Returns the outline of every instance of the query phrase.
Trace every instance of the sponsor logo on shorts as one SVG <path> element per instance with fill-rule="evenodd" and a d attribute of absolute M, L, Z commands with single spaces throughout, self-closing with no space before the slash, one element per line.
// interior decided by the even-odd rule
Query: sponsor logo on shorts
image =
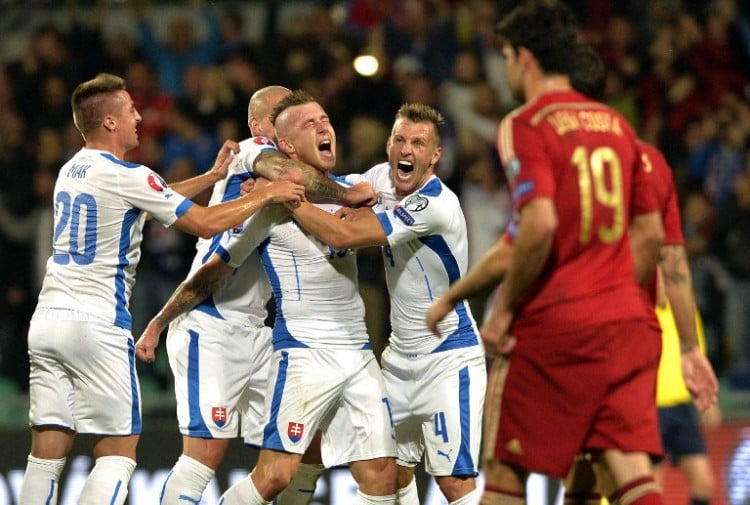
<path fill-rule="evenodd" d="M 214 422 L 217 426 L 221 428 L 226 424 L 227 418 L 227 412 L 225 407 L 212 407 L 212 418 Z"/>
<path fill-rule="evenodd" d="M 287 432 L 289 438 L 291 442 L 295 443 L 299 442 L 303 435 L 304 431 L 304 424 L 295 422 L 289 422 Z"/>

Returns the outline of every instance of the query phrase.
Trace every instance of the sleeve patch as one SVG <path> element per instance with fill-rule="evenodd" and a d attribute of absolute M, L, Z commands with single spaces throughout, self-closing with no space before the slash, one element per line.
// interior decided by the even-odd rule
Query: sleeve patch
<path fill-rule="evenodd" d="M 148 185 L 154 190 L 158 192 L 163 192 L 167 189 L 167 185 L 165 181 L 162 177 L 152 171 L 147 178 Z"/>
<path fill-rule="evenodd" d="M 404 207 L 398 206 L 393 211 L 394 215 L 408 226 L 414 225 L 415 220 Z"/>
<path fill-rule="evenodd" d="M 429 202 L 428 199 L 418 194 L 409 196 L 402 206 L 407 210 L 413 212 L 418 212 L 423 210 L 427 207 Z"/>
<path fill-rule="evenodd" d="M 530 193 L 534 191 L 535 187 L 534 183 L 530 181 L 525 181 L 518 185 L 515 189 L 513 193 L 513 200 L 517 200 Z"/>

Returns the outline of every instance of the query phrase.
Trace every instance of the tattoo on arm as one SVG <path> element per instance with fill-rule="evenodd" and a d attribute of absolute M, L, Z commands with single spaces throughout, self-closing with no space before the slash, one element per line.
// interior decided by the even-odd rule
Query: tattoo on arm
<path fill-rule="evenodd" d="M 331 200 L 343 203 L 346 197 L 346 189 L 342 186 L 328 178 L 328 176 L 310 165 L 290 158 L 279 152 L 267 152 L 256 158 L 253 170 L 258 174 L 270 180 L 274 181 L 284 177 L 304 186 L 309 195 L 320 200 Z"/>
<path fill-rule="evenodd" d="M 180 315 L 191 310 L 211 295 L 221 282 L 221 279 L 202 280 L 193 278 L 186 281 L 178 287 L 163 308 L 160 314 L 164 327 Z"/>
<path fill-rule="evenodd" d="M 674 284 L 686 284 L 689 280 L 689 267 L 686 256 L 682 248 L 672 248 L 667 246 L 662 248 L 661 265 L 665 283 Z"/>

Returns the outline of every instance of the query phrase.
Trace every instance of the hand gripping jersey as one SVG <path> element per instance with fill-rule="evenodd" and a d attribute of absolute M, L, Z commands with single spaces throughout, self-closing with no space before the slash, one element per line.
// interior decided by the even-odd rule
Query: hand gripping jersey
<path fill-rule="evenodd" d="M 54 192 L 55 222 L 53 241 L 53 253 L 47 263 L 47 269 L 38 303 L 41 308 L 70 309 L 90 314 L 127 330 L 131 329 L 131 316 L 128 310 L 129 299 L 134 282 L 134 275 L 139 260 L 143 226 L 147 213 L 166 226 L 171 226 L 193 203 L 171 190 L 160 176 L 145 166 L 126 162 L 105 151 L 82 148 L 60 170 Z"/>
<path fill-rule="evenodd" d="M 389 345 L 400 352 L 422 354 L 479 345 L 478 331 L 467 302 L 462 299 L 439 325 L 442 337 L 438 339 L 426 326 L 425 317 L 431 303 L 448 289 L 450 284 L 466 273 L 468 262 L 468 243 L 465 219 L 457 196 L 434 175 L 423 186 L 404 199 L 396 195 L 390 177 L 390 167 L 387 162 L 373 167 L 361 176 L 379 193 L 379 199 L 374 209 L 388 239 L 389 245 L 382 248 L 387 283 L 391 301 L 391 319 L 392 333 Z"/>
<path fill-rule="evenodd" d="M 194 309 L 208 315 L 236 323 L 258 327 L 262 326 L 267 315 L 265 306 L 271 295 L 270 287 L 257 252 L 253 251 L 245 261 L 238 265 L 236 271 L 210 296 Z M 240 184 L 254 176 L 251 170 L 254 161 L 260 153 L 270 150 L 276 150 L 276 146 L 270 139 L 263 137 L 253 137 L 240 142 L 240 151 L 231 165 L 227 177 L 215 185 L 209 205 L 213 205 L 236 199 L 240 196 Z M 223 234 L 218 234 L 210 239 L 198 239 L 196 246 L 196 253 L 188 277 L 192 276 L 212 255 L 219 245 Z M 239 222 L 237 227 L 228 233 L 239 233 L 245 224 Z M 185 317 L 190 318 L 189 313 Z"/>

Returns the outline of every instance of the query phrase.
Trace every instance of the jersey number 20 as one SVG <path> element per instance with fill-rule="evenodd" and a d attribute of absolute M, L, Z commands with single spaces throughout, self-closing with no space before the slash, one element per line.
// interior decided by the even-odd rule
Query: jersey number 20
<path fill-rule="evenodd" d="M 53 256 L 55 262 L 64 265 L 69 264 L 71 257 L 77 265 L 87 265 L 93 262 L 96 253 L 97 241 L 97 206 L 95 198 L 91 195 L 86 193 L 79 194 L 71 202 L 71 195 L 66 192 L 59 192 L 56 197 L 55 205 L 59 218 L 55 227 L 53 243 L 55 248 Z M 65 247 L 58 244 L 58 240 L 67 227 L 68 229 L 69 245 L 64 253 Z M 82 224 L 84 232 L 81 238 L 80 233 Z M 80 238 L 84 239 L 83 244 L 79 243 Z"/>

